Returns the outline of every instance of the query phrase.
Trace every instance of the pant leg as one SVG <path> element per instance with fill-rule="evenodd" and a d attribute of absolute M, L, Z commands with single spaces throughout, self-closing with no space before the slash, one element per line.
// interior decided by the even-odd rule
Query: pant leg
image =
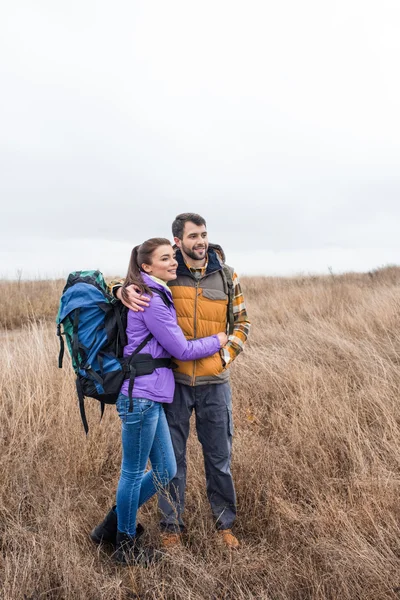
<path fill-rule="evenodd" d="M 122 459 L 121 472 L 117 490 L 117 501 L 118 531 L 134 536 L 136 532 L 136 518 L 142 487 L 143 477 L 153 444 L 162 408 L 160 404 L 147 399 L 133 398 L 133 411 L 129 413 L 129 399 L 121 393 L 117 402 L 117 409 L 122 422 Z M 152 484 L 152 473 L 146 480 L 146 487 Z M 156 491 L 153 483 L 153 493 Z"/>
<path fill-rule="evenodd" d="M 172 404 L 165 404 L 164 407 L 173 445 L 176 460 L 177 468 L 176 476 L 172 479 L 167 489 L 159 493 L 159 507 L 161 514 L 160 526 L 162 530 L 169 531 L 182 531 L 184 527 L 182 516 L 184 509 L 184 501 L 186 482 L 186 448 L 190 425 L 190 417 L 193 409 L 194 401 L 194 388 L 182 384 L 176 383 L 174 398 Z"/>
<path fill-rule="evenodd" d="M 169 429 L 164 410 L 162 404 L 156 403 L 158 408 L 159 416 L 154 438 L 149 457 L 152 468 L 143 475 L 141 486 L 139 500 L 139 507 L 152 497 L 156 492 L 161 490 L 166 487 L 171 480 L 176 474 L 177 466 Z"/>
<path fill-rule="evenodd" d="M 232 401 L 230 384 L 228 382 L 221 384 L 212 384 L 196 387 L 196 427 L 199 441 L 202 445 L 205 466 L 207 495 L 209 500 L 216 525 L 218 529 L 226 529 L 231 527 L 235 519 L 236 513 L 236 497 L 231 470 L 231 462 L 233 427 L 232 412 Z"/>

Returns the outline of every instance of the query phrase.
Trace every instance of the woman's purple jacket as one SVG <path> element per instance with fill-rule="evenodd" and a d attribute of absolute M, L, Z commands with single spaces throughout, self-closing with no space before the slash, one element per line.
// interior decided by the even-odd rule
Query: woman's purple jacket
<path fill-rule="evenodd" d="M 166 358 L 173 357 L 180 360 L 195 360 L 209 356 L 219 351 L 220 343 L 217 335 L 188 341 L 177 323 L 176 313 L 170 290 L 166 288 L 146 275 L 142 274 L 146 285 L 159 289 L 169 297 L 171 304 L 168 308 L 161 297 L 155 293 L 151 298 L 149 307 L 142 312 L 128 311 L 127 322 L 127 335 L 128 343 L 124 350 L 124 356 L 130 355 L 146 337 L 150 332 L 154 336 L 141 351 L 141 353 L 149 353 L 154 358 Z M 166 368 L 155 369 L 152 374 L 136 377 L 132 395 L 137 398 L 144 398 L 159 402 L 172 403 L 175 386 L 173 370 Z M 129 382 L 125 381 L 121 389 L 122 394 L 128 395 Z"/>

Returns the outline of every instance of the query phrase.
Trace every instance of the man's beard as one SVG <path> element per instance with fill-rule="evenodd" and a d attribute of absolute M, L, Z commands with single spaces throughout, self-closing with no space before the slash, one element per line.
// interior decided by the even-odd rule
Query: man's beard
<path fill-rule="evenodd" d="M 208 244 L 204 244 L 204 255 L 199 257 L 194 250 L 191 249 L 185 246 L 182 241 L 182 249 L 185 254 L 190 258 L 193 260 L 203 260 L 206 256 L 208 248 Z"/>

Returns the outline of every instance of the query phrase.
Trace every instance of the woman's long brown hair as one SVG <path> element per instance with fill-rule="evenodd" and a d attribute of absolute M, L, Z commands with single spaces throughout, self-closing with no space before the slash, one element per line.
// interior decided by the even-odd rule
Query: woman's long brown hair
<path fill-rule="evenodd" d="M 148 286 L 143 282 L 141 264 L 146 264 L 151 265 L 153 252 L 160 246 L 165 245 L 171 246 L 169 239 L 159 238 L 152 238 L 139 245 L 134 247 L 132 251 L 127 274 L 123 285 L 121 291 L 122 298 L 127 302 L 129 299 L 127 290 L 127 286 L 134 285 L 143 293 L 152 295 L 152 293 Z"/>

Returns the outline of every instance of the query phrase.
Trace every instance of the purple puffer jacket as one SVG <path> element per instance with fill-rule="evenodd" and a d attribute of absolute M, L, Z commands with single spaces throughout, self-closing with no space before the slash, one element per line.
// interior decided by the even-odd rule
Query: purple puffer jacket
<path fill-rule="evenodd" d="M 195 360 L 215 354 L 220 348 L 220 343 L 217 335 L 188 341 L 177 324 L 176 313 L 173 303 L 171 292 L 163 286 L 146 275 L 142 274 L 144 282 L 149 286 L 160 289 L 171 299 L 171 306 L 167 307 L 160 296 L 155 293 L 151 298 L 149 307 L 142 312 L 128 311 L 127 324 L 127 335 L 128 343 L 124 350 L 124 356 L 129 356 L 151 332 L 154 336 L 141 351 L 141 353 L 149 353 L 154 358 L 168 358 L 172 356 L 180 360 Z M 138 398 L 144 398 L 159 402 L 172 403 L 175 385 L 173 370 L 166 368 L 155 369 L 152 374 L 139 376 L 135 380 L 132 396 Z M 128 395 L 129 382 L 125 381 L 121 389 L 122 394 Z"/>

